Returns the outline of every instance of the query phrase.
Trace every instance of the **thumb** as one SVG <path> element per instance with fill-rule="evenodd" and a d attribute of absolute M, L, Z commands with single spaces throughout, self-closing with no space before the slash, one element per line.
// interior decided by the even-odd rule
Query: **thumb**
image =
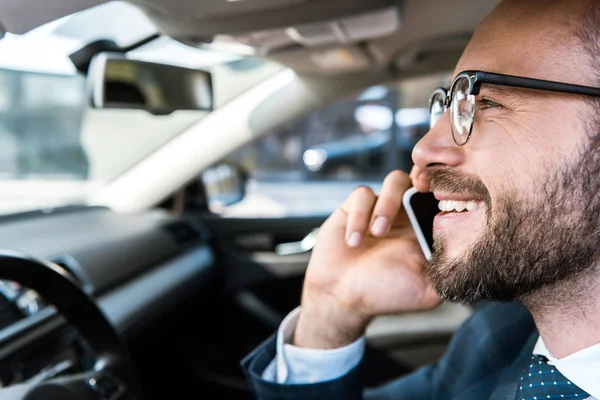
<path fill-rule="evenodd" d="M 442 301 L 442 299 L 440 296 L 430 284 L 428 284 L 423 295 L 422 301 L 422 305 L 425 309 L 429 309 L 437 307 Z"/>
<path fill-rule="evenodd" d="M 412 169 L 410 175 L 411 180 L 414 187 L 421 193 L 425 193 L 430 191 L 430 182 L 429 177 L 427 171 L 420 168 L 415 165 Z"/>

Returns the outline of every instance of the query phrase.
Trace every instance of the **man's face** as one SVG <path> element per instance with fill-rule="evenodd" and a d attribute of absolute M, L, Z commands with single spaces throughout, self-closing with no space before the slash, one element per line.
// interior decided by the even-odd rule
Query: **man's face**
<path fill-rule="evenodd" d="M 469 301 L 480 299 L 510 300 L 532 293 L 544 286 L 562 282 L 591 267 L 599 256 L 597 235 L 600 230 L 600 158 L 590 98 L 580 96 L 483 84 L 477 98 L 472 137 L 464 147 L 457 147 L 452 140 L 448 111 L 414 149 L 413 158 L 417 166 L 428 172 L 432 190 L 445 206 L 458 204 L 451 201 L 473 201 L 482 207 L 472 211 L 441 213 L 434 224 L 435 254 L 428 267 L 428 274 L 439 293 L 448 300 Z M 572 31 L 575 11 L 569 12 L 567 1 L 542 2 L 518 0 L 501 3 L 480 26 L 460 60 L 455 71 L 476 70 L 586 85 L 597 86 L 577 38 Z"/>

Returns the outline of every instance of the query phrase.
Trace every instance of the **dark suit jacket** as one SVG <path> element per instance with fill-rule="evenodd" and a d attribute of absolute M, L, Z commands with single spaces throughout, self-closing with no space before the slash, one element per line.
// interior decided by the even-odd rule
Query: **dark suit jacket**
<path fill-rule="evenodd" d="M 275 336 L 271 337 L 242 361 L 242 366 L 258 400 L 282 399 L 287 400 L 360 400 L 392 400 L 434 399 L 473 400 L 477 399 L 514 400 L 518 382 L 522 373 L 528 366 L 538 334 L 529 311 L 519 302 L 507 303 L 490 303 L 479 308 L 461 327 L 455 334 L 446 353 L 438 363 L 424 367 L 410 375 L 375 389 L 364 390 L 361 377 L 361 370 L 369 366 L 361 363 L 347 374 L 335 380 L 315 384 L 297 385 L 284 385 L 267 382 L 261 379 L 261 374 L 275 356 L 276 348 Z"/>

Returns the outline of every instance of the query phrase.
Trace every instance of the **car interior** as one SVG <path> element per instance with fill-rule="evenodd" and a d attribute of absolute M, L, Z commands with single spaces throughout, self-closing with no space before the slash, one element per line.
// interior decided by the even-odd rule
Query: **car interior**
<path fill-rule="evenodd" d="M 83 97 L 74 97 L 68 89 L 44 90 L 41 78 L 60 80 L 56 72 L 44 72 L 32 87 L 38 109 L 49 95 L 75 103 L 77 112 L 64 118 L 77 121 L 72 140 L 78 146 L 49 161 L 62 138 L 51 136 L 58 117 L 51 112 L 34 125 L 41 135 L 16 138 L 16 148 L 38 149 L 14 156 L 18 167 L 26 158 L 30 172 L 6 170 L 0 155 L 0 300 L 0 399 L 75 399 L 254 398 L 239 363 L 254 348 L 274 333 L 285 316 L 300 304 L 303 279 L 319 226 L 352 189 L 368 179 L 375 187 L 391 168 L 410 169 L 410 149 L 364 157 L 361 142 L 353 141 L 350 147 L 323 126 L 307 123 L 335 109 L 337 121 L 349 117 L 359 105 L 385 105 L 392 99 L 397 109 L 385 112 L 383 127 L 396 135 L 422 121 L 400 123 L 427 105 L 428 97 L 434 87 L 447 85 L 455 65 L 478 23 L 497 4 L 497 0 L 203 0 L 129 0 L 121 3 L 98 0 L 51 0 L 41 5 L 33 0 L 0 2 L 0 53 L 4 42 L 30 38 L 41 41 L 41 30 L 60 36 L 65 44 L 66 64 Z M 445 304 L 432 311 L 379 317 L 367 329 L 366 386 L 377 386 L 439 359 L 456 328 L 472 313 L 472 305 Z M 6 132 L 27 132 L 26 112 L 0 130 L 0 144 Z M 83 159 L 86 165 L 67 177 L 59 167 L 47 173 L 44 167 Z M 0 62 L 2 86 L 15 79 L 16 66 Z M 267 163 L 267 154 L 286 158 L 285 169 Z M 374 166 L 367 177 L 361 165 L 351 167 L 344 157 Z M 128 41 L 102 32 L 121 29 L 131 36 Z M 0 93 L 0 109 L 10 109 L 10 98 Z M 39 66 L 50 68 L 48 56 L 40 50 Z M 388 134 L 379 145 L 401 143 Z M 385 88 L 387 95 L 377 97 L 373 88 Z M 326 173 L 318 169 L 341 159 Z M 252 165 L 267 165 L 270 170 L 253 170 Z M 8 60 L 17 47 L 7 48 Z"/>

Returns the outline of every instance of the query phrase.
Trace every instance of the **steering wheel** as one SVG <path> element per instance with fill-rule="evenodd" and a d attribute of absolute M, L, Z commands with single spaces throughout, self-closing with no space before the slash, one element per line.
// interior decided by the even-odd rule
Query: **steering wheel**
<path fill-rule="evenodd" d="M 74 400 L 140 400 L 142 393 L 127 350 L 116 332 L 91 297 L 81 290 L 69 272 L 63 268 L 55 264 L 39 260 L 22 253 L 2 250 L 0 254 L 0 280 L 12 281 L 35 291 L 48 303 L 54 305 L 59 313 L 63 315 L 69 324 L 76 329 L 92 350 L 96 357 L 96 361 L 92 370 L 39 382 L 24 382 L 0 390 L 0 394 L 3 400 L 32 400 L 51 399 Z"/>

